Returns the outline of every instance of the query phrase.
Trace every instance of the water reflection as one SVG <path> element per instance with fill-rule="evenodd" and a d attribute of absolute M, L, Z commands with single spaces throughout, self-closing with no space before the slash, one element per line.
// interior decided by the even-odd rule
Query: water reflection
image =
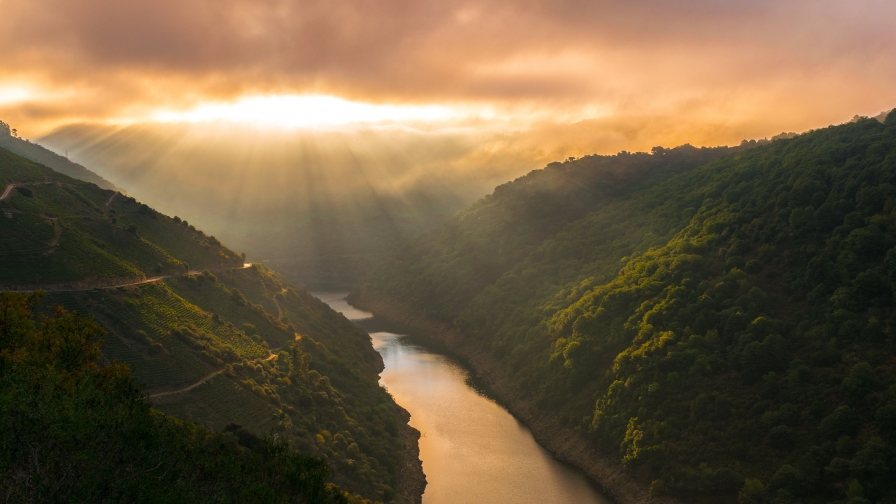
<path fill-rule="evenodd" d="M 413 344 L 404 336 L 387 332 L 375 332 L 371 334 L 374 347 L 383 357 L 385 368 L 380 380 L 398 402 L 412 414 L 410 424 L 421 432 L 420 451 L 428 483 L 423 500 L 425 504 L 487 503 L 606 504 L 610 502 L 599 494 L 581 474 L 553 459 L 550 454 L 535 442 L 530 432 L 502 407 L 473 390 L 467 383 L 468 372 L 450 359 Z M 345 293 L 321 293 L 314 294 L 350 318 L 359 319 L 371 317 L 369 313 L 353 308 L 344 301 Z"/>
<path fill-rule="evenodd" d="M 346 299 L 348 293 L 344 292 L 337 292 L 323 291 L 321 292 L 312 292 L 313 295 L 330 306 L 334 310 L 342 314 L 347 318 L 354 321 L 370 318 L 372 317 L 372 313 L 358 309 L 350 305 Z"/>

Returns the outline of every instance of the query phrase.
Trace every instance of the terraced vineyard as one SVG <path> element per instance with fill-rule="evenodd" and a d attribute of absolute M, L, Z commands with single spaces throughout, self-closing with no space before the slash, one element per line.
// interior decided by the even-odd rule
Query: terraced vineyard
<path fill-rule="evenodd" d="M 124 228 L 116 226 L 108 226 L 106 221 L 90 220 L 85 219 L 79 222 L 79 231 L 90 236 L 93 243 L 112 256 L 120 259 L 132 265 L 137 269 L 148 274 L 159 274 L 166 272 L 186 269 L 184 263 L 169 254 L 159 246 Z"/>
<path fill-rule="evenodd" d="M 231 290 L 223 283 L 219 282 L 217 277 L 209 272 L 203 274 L 176 278 L 166 281 L 166 285 L 183 297 L 207 311 L 222 314 L 221 318 L 241 328 L 257 342 L 266 342 L 270 348 L 279 348 L 294 339 L 295 331 L 279 321 L 276 316 L 276 312 L 268 313 L 263 304 L 250 301 L 234 286 Z M 228 272 L 222 272 L 222 276 L 240 275 L 243 270 L 235 270 Z M 259 290 L 255 288 L 253 294 Z"/>
<path fill-rule="evenodd" d="M 219 242 L 181 221 L 160 214 L 131 198 L 124 196 L 115 197 L 111 205 L 106 205 L 114 192 L 74 179 L 33 163 L 0 148 L 0 192 L 10 184 L 15 184 L 7 197 L 0 201 L 0 256 L 5 258 L 0 265 L 0 285 L 11 287 L 29 287 L 79 281 L 103 285 L 109 279 L 123 277 L 134 278 L 187 271 L 188 267 L 205 268 L 226 268 L 242 265 L 243 257 L 225 247 Z M 56 243 L 53 223 L 49 219 L 56 219 L 61 232 Z"/>
<path fill-rule="evenodd" d="M 167 347 L 165 352 L 155 356 L 145 353 L 138 345 L 135 349 L 132 342 L 127 342 L 121 337 L 114 333 L 110 333 L 107 337 L 104 352 L 108 359 L 126 363 L 130 366 L 137 380 L 145 385 L 148 390 L 159 390 L 186 386 L 193 383 L 217 369 L 215 365 L 199 358 L 191 352 L 187 346 L 178 342 L 173 342 Z"/>
<path fill-rule="evenodd" d="M 267 433 L 278 425 L 278 407 L 248 391 L 235 380 L 229 377 L 219 375 L 210 379 L 204 384 L 183 393 L 163 396 L 153 399 L 154 407 L 170 415 L 181 418 L 188 418 L 213 430 L 220 430 L 229 423 L 236 423 L 255 432 Z"/>
<path fill-rule="evenodd" d="M 369 336 L 319 301 L 284 282 L 277 274 L 261 266 L 242 269 L 243 257 L 178 218 L 169 218 L 130 198 L 113 193 L 39 167 L 0 149 L 0 181 L 32 184 L 0 201 L 0 212 L 12 212 L 14 219 L 0 221 L 0 285 L 22 290 L 50 287 L 49 292 L 35 310 L 37 318 L 55 313 L 57 307 L 94 317 L 106 330 L 103 359 L 126 364 L 158 410 L 218 431 L 225 427 L 243 436 L 276 435 L 304 452 L 326 459 L 333 472 L 332 481 L 369 501 L 396 502 L 399 473 L 404 464 L 405 444 L 399 437 L 408 419 L 377 381 L 383 363 L 370 344 Z M 187 271 L 203 268 L 213 270 L 191 275 Z M 148 276 L 160 278 L 140 283 Z"/>
<path fill-rule="evenodd" d="M 132 225 L 136 227 L 140 236 L 187 264 L 194 270 L 225 267 L 242 262 L 244 256 L 227 251 L 215 237 L 209 236 L 177 217 L 168 217 L 153 211 L 131 199 L 118 197 L 114 199 L 109 208 L 110 213 L 116 215 L 117 221 L 124 229 Z"/>
<path fill-rule="evenodd" d="M 49 220 L 38 215 L 30 214 L 9 213 L 8 217 L 0 214 L 0 248 L 4 257 L 15 256 L 25 254 L 36 254 L 46 251 L 49 247 L 48 242 L 54 237 L 53 226 Z"/>
<path fill-rule="evenodd" d="M 256 263 L 250 268 L 235 270 L 224 271 L 217 274 L 218 280 L 230 288 L 236 288 L 248 299 L 261 305 L 268 313 L 277 315 L 279 311 L 277 299 L 282 296 L 282 292 L 288 285 L 280 276 L 264 266 Z"/>
<path fill-rule="evenodd" d="M 220 282 L 209 272 L 136 286 L 73 292 L 51 292 L 37 310 L 48 315 L 55 305 L 95 316 L 109 331 L 104 352 L 106 359 L 127 363 L 137 380 L 145 385 L 157 410 L 193 421 L 216 431 L 234 423 L 260 435 L 273 434 L 287 437 L 300 449 L 328 459 L 336 471 L 333 481 L 351 490 L 386 502 L 393 498 L 402 449 L 396 435 L 403 419 L 386 392 L 376 384 L 381 362 L 370 348 L 367 335 L 318 300 L 289 286 L 275 273 L 261 266 L 222 272 Z M 261 303 L 278 295 L 289 318 L 289 326 L 264 309 Z M 236 284 L 244 287 L 250 296 L 238 297 L 233 294 Z M 284 347 L 272 357 L 267 348 L 275 343 Z M 288 338 L 298 331 L 302 339 Z M 202 384 L 201 379 L 220 371 Z"/>
<path fill-rule="evenodd" d="M 241 329 L 226 321 L 216 314 L 203 310 L 175 293 L 163 282 L 91 293 L 92 296 L 103 296 L 103 301 L 115 322 L 134 331 L 143 330 L 149 337 L 166 345 L 173 341 L 180 341 L 201 350 L 208 360 L 214 361 L 263 358 L 269 355 L 265 345 L 254 340 Z"/>

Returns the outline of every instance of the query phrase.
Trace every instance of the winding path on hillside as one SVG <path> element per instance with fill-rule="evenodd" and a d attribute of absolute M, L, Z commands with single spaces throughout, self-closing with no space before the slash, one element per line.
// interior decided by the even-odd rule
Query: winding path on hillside
<path fill-rule="evenodd" d="M 14 187 L 16 187 L 16 184 L 12 183 L 9 184 L 8 183 L 4 191 L 0 197 L 0 201 L 1 201 L 7 198 Z"/>
<path fill-rule="evenodd" d="M 122 287 L 134 286 L 157 282 L 180 275 L 163 275 L 112 285 L 91 285 L 74 288 L 62 288 L 54 287 L 54 284 L 49 284 L 43 287 L 37 286 L 28 286 L 37 288 L 21 289 L 9 288 L 1 289 L 16 292 L 34 292 L 38 290 L 49 292 L 75 292 L 88 291 L 96 289 L 110 289 Z M 50 249 L 44 255 L 52 252 L 59 244 L 62 229 L 57 218 L 51 218 L 41 215 L 41 217 L 48 219 L 52 222 L 54 229 L 54 237 L 49 241 Z M 19 183 L 8 183 L 0 197 L 0 201 L 7 198 L 15 187 L 23 187 L 29 185 L 53 184 L 52 180 L 47 182 Z M 243 263 L 241 267 L 228 268 L 208 269 L 214 272 L 244 269 L 251 267 L 253 263 Z M 108 206 L 119 193 L 116 190 L 104 205 Z M 187 273 L 191 275 L 200 274 L 202 271 L 192 270 Z"/>
<path fill-rule="evenodd" d="M 8 289 L 17 292 L 34 292 L 39 289 L 48 292 L 80 292 L 98 289 L 113 289 L 117 288 L 142 285 L 162 281 L 180 275 L 162 275 L 113 285 L 72 288 L 54 288 L 50 286 L 43 288 L 27 290 L 20 290 Z M 224 372 L 223 368 L 205 376 L 196 382 L 180 389 L 150 394 L 148 398 L 154 398 L 186 392 L 201 385 L 216 376 Z M 57 219 L 53 218 L 51 220 L 54 226 L 54 236 L 50 244 L 52 248 L 58 245 L 61 232 Z M 9 183 L 0 197 L 0 201 L 8 197 L 14 187 L 26 185 L 26 184 Z M 243 263 L 242 267 L 209 269 L 214 272 L 229 271 L 251 268 L 253 263 Z M 279 349 L 269 350 L 269 355 L 262 359 L 255 359 L 261 361 L 268 361 L 276 359 L 277 355 L 274 351 Z M 282 319 L 283 312 L 278 302 L 272 297 L 278 311 L 278 320 Z M 108 206 L 119 192 L 115 192 L 104 205 Z M 202 272 L 197 270 L 191 270 L 187 274 L 196 275 Z"/>
<path fill-rule="evenodd" d="M 23 187 L 29 185 L 35 185 L 50 184 L 54 182 L 48 181 L 46 182 L 22 183 L 10 183 L 6 186 L 4 191 L 0 197 L 0 201 L 6 199 L 10 194 L 13 188 L 18 187 Z"/>
<path fill-rule="evenodd" d="M 276 295 L 272 296 L 271 297 L 271 298 L 278 310 L 278 315 L 277 319 L 278 321 L 282 321 L 283 313 L 283 311 L 276 298 Z M 283 293 L 287 291 L 287 289 L 283 288 L 280 293 Z"/>
<path fill-rule="evenodd" d="M 222 369 L 209 374 L 195 383 L 183 388 L 177 390 L 171 391 L 161 392 L 149 395 L 148 398 L 154 398 L 163 396 L 176 394 L 188 391 L 204 383 L 208 380 L 224 372 L 224 370 Z"/>
<path fill-rule="evenodd" d="M 189 391 L 197 387 L 212 378 L 224 372 L 224 368 L 209 374 L 198 381 L 190 385 L 183 388 L 171 391 L 168 391 L 151 394 L 147 397 L 152 398 L 176 394 Z M 273 360 L 278 358 L 278 354 L 274 352 L 281 350 L 282 346 L 280 348 L 269 350 L 269 354 L 266 358 L 260 359 L 255 359 L 249 362 L 254 362 L 259 361 L 264 362 Z M 296 340 L 300 339 L 297 335 Z"/>
<path fill-rule="evenodd" d="M 108 207 L 112 202 L 113 200 L 119 193 L 117 190 L 116 192 L 114 192 L 106 202 L 104 205 L 104 206 Z"/>
<path fill-rule="evenodd" d="M 81 292 L 99 289 L 103 290 L 142 285 L 161 281 L 179 276 L 178 274 L 151 277 L 112 285 L 91 285 L 72 288 L 58 288 L 51 285 L 40 287 L 31 286 L 27 289 L 6 288 L 1 290 L 26 293 L 42 290 L 46 292 Z M 231 271 L 250 268 L 253 263 L 245 263 L 239 267 L 228 268 L 208 269 L 208 271 L 214 272 Z M 201 273 L 200 271 L 192 270 L 187 273 L 191 275 L 196 275 Z"/>
<path fill-rule="evenodd" d="M 54 235 L 52 239 L 47 242 L 51 249 L 55 249 L 58 245 L 60 241 L 61 237 L 62 229 L 58 221 L 58 218 L 54 218 L 42 216 L 43 217 L 51 222 L 53 226 L 54 230 Z"/>

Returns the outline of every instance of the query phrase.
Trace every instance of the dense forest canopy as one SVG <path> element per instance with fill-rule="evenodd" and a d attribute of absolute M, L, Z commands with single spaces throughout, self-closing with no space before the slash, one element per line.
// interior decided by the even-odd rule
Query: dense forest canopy
<path fill-rule="evenodd" d="M 616 456 L 653 493 L 688 501 L 791 502 L 889 502 L 896 497 L 893 457 L 896 444 L 896 309 L 896 110 L 883 121 L 863 119 L 748 148 L 707 150 L 684 147 L 608 157 L 588 157 L 553 165 L 501 187 L 439 229 L 420 238 L 358 286 L 351 297 L 361 305 L 390 304 L 448 326 L 502 363 L 502 371 L 536 400 L 544 415 L 556 415 L 568 428 L 586 434 L 598 449 Z"/>

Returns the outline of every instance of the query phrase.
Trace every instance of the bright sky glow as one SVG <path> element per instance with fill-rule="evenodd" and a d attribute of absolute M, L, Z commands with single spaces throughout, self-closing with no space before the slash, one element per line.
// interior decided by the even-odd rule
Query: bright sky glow
<path fill-rule="evenodd" d="M 193 123 L 223 121 L 256 125 L 291 128 L 312 128 L 375 123 L 408 122 L 420 121 L 429 122 L 457 119 L 462 113 L 450 107 L 434 105 L 419 106 L 411 105 L 382 105 L 351 101 L 331 96 L 319 95 L 248 96 L 235 102 L 206 104 L 186 111 L 161 110 L 150 115 L 151 120 L 164 123 L 181 122 Z"/>
<path fill-rule="evenodd" d="M 33 98 L 36 95 L 31 90 L 25 87 L 16 85 L 0 85 L 0 105 L 4 105 L 13 104 L 26 101 Z"/>

